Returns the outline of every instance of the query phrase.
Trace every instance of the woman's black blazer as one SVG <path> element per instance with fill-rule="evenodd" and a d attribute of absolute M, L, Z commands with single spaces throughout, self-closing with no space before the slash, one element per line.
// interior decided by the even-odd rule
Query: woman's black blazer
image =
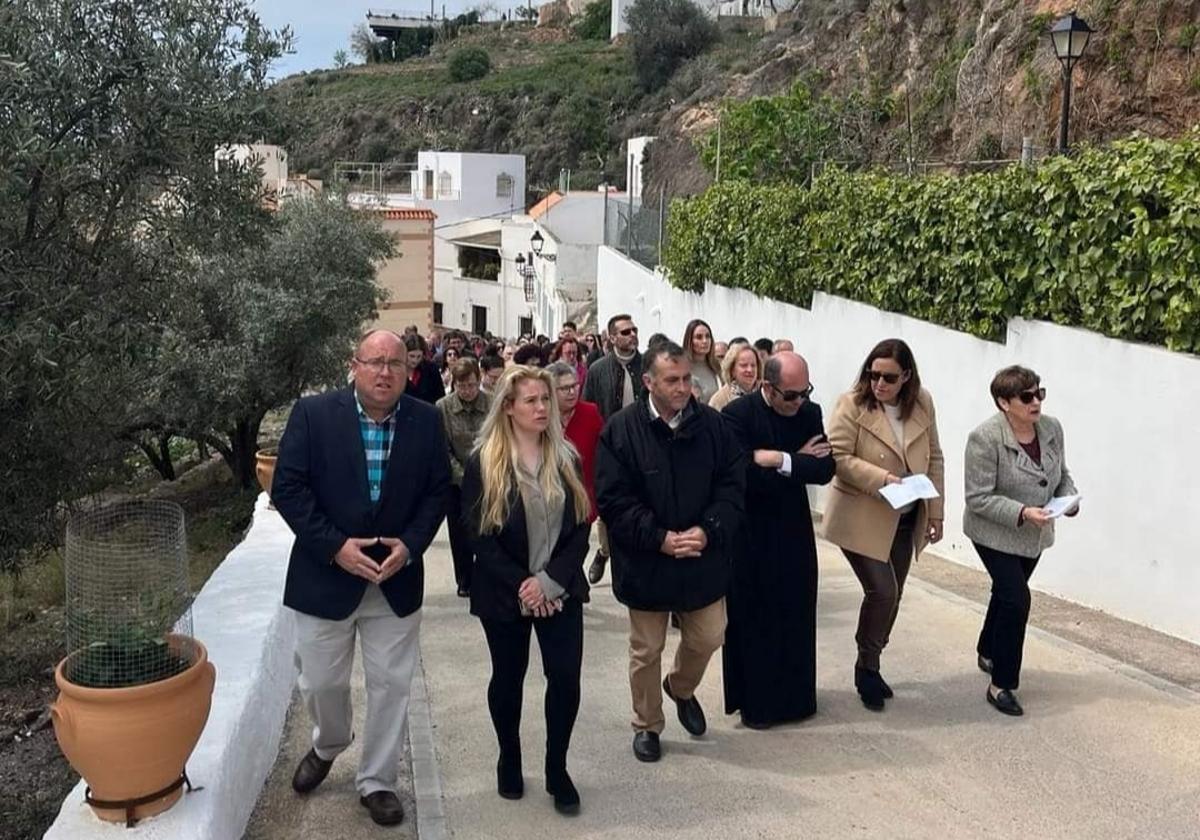
<path fill-rule="evenodd" d="M 476 453 L 467 461 L 462 486 L 462 512 L 465 526 L 471 536 L 475 557 L 471 583 L 470 612 L 477 617 L 500 620 L 516 620 L 521 618 L 518 595 L 519 586 L 529 577 L 528 536 L 523 502 L 519 491 L 513 490 L 508 517 L 502 529 L 495 533 L 480 534 L 480 505 L 482 486 L 479 458 Z M 560 534 L 545 571 L 569 593 L 570 598 L 587 603 L 589 588 L 583 568 L 589 546 L 590 522 L 575 522 L 573 495 L 568 487 Z"/>

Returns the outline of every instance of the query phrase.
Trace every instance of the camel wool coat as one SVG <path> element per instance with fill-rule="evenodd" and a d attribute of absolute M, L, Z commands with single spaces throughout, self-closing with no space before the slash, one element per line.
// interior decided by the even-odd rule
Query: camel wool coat
<path fill-rule="evenodd" d="M 900 450 L 886 415 L 881 408 L 871 409 L 855 403 L 852 393 L 843 394 L 838 401 L 828 427 L 828 436 L 836 463 L 836 474 L 829 493 L 823 520 L 824 538 L 845 549 L 886 563 L 901 515 L 879 494 L 888 473 L 899 476 L 926 473 L 940 495 L 937 499 L 918 501 L 918 514 L 914 532 L 915 549 L 917 556 L 927 546 L 928 520 L 944 520 L 944 459 L 938 436 L 935 411 L 931 395 L 921 388 L 911 415 L 904 420 L 904 452 Z"/>

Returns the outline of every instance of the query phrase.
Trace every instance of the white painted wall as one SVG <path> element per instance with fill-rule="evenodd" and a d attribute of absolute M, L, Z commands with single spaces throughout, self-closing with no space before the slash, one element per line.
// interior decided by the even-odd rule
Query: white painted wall
<path fill-rule="evenodd" d="M 635 202 L 640 202 L 643 197 L 643 167 L 647 147 L 657 138 L 653 136 L 641 136 L 628 139 L 626 158 L 628 168 L 627 179 L 627 189 L 632 195 Z"/>
<path fill-rule="evenodd" d="M 542 226 L 544 235 L 552 235 L 562 242 L 597 245 L 603 243 L 605 206 L 606 200 L 605 194 L 600 192 L 574 192 L 566 194 L 557 202 L 536 216 L 536 222 Z M 609 193 L 607 202 L 619 202 L 625 197 L 619 193 Z"/>
<path fill-rule="evenodd" d="M 1006 343 L 999 344 L 825 294 L 816 294 L 811 311 L 724 287 L 709 286 L 703 295 L 684 292 L 608 247 L 601 247 L 597 266 L 600 323 L 615 313 L 630 312 L 645 336 L 659 330 L 679 341 L 690 318 L 703 316 L 719 341 L 738 335 L 792 339 L 810 364 L 816 399 L 829 413 L 839 393 L 847 389 L 870 348 L 881 338 L 901 337 L 914 349 L 923 382 L 934 397 L 946 460 L 947 504 L 946 535 L 936 552 L 965 565 L 981 568 L 970 542 L 961 534 L 963 455 L 967 433 L 995 410 L 987 390 L 996 369 L 1018 362 L 1037 370 L 1048 390 L 1047 412 L 1063 421 L 1067 460 L 1084 498 L 1080 518 L 1059 523 L 1056 545 L 1045 554 L 1032 581 L 1034 588 L 1200 643 L 1200 455 L 1194 442 L 1200 412 L 1200 358 L 1106 338 L 1090 332 L 1017 319 L 1010 321 Z"/>

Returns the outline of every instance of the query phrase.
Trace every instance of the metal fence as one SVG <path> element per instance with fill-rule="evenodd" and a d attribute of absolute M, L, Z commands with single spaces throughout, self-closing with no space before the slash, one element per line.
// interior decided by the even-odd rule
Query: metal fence
<path fill-rule="evenodd" d="M 638 199 L 612 198 L 606 202 L 604 218 L 604 244 L 617 250 L 646 267 L 653 269 L 660 264 L 662 251 L 666 243 L 669 210 L 665 198 L 665 190 L 660 192 L 654 205 Z"/>

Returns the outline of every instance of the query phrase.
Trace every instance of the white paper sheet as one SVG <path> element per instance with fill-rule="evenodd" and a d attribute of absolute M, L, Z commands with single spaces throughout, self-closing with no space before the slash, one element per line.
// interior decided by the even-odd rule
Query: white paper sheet
<path fill-rule="evenodd" d="M 879 492 L 893 508 L 898 510 L 920 499 L 931 499 L 936 498 L 940 495 L 926 474 L 915 474 L 903 478 L 901 483 L 885 485 Z"/>
<path fill-rule="evenodd" d="M 1051 518 L 1058 518 L 1064 515 L 1078 504 L 1082 497 L 1080 494 L 1061 497 L 1055 497 L 1046 505 L 1044 509 Z"/>

